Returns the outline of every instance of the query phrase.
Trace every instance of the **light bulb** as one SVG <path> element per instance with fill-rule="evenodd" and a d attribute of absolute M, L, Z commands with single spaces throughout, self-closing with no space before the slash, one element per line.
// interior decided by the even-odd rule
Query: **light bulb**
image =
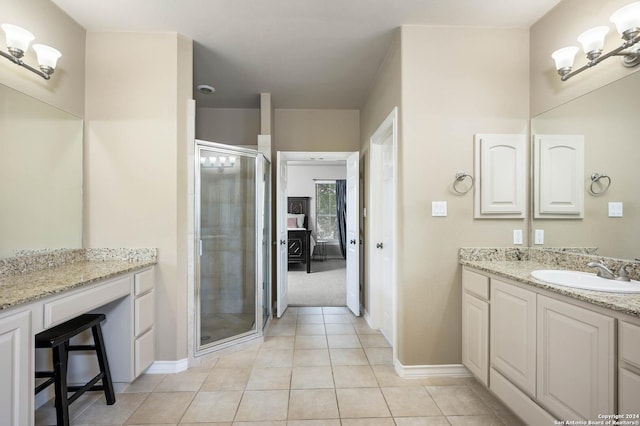
<path fill-rule="evenodd" d="M 604 40 L 606 35 L 609 31 L 609 27 L 605 26 L 600 26 L 588 30 L 584 32 L 578 37 L 578 41 L 582 44 L 584 52 L 590 60 L 597 58 L 602 52 L 604 45 Z"/>
<path fill-rule="evenodd" d="M 557 71 L 560 73 L 568 73 L 573 65 L 574 60 L 575 56 L 579 49 L 578 47 L 572 46 L 567 47 L 563 48 L 557 50 L 551 55 L 555 62 Z"/>
<path fill-rule="evenodd" d="M 35 37 L 28 31 L 18 26 L 10 24 L 3 24 L 0 26 L 5 33 L 7 47 L 11 54 L 17 58 L 21 58 Z"/>
<path fill-rule="evenodd" d="M 52 74 L 57 65 L 57 61 L 62 55 L 58 50 L 46 45 L 40 44 L 34 44 L 33 47 L 36 53 L 39 66 L 45 74 Z"/>
<path fill-rule="evenodd" d="M 610 21 L 614 23 L 619 34 L 626 40 L 630 40 L 637 36 L 640 29 L 640 2 L 634 2 L 623 7 L 614 12 L 610 17 Z"/>

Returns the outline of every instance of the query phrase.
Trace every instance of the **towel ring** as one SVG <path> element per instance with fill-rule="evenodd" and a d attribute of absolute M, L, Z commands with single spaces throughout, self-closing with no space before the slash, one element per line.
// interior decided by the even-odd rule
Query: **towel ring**
<path fill-rule="evenodd" d="M 459 172 L 455 174 L 455 179 L 453 183 L 453 190 L 457 193 L 462 195 L 467 193 L 473 188 L 474 184 L 474 177 L 465 172 Z M 457 188 L 457 185 L 464 181 L 467 178 L 471 179 L 470 180 L 470 184 L 466 190 L 462 190 L 462 191 Z"/>
<path fill-rule="evenodd" d="M 593 173 L 591 176 L 591 180 L 592 182 L 590 186 L 590 192 L 594 195 L 598 195 L 602 194 L 607 191 L 611 184 L 611 178 L 605 174 Z M 598 187 L 603 188 L 598 191 L 594 190 L 594 184 L 598 184 Z M 602 179 L 607 179 L 606 186 L 603 187 Z"/>

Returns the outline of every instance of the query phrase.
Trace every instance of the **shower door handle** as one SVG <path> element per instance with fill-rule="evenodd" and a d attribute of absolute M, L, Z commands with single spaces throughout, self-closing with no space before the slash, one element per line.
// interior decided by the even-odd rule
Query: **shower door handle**
<path fill-rule="evenodd" d="M 199 248 L 199 255 L 202 256 L 203 250 L 203 244 L 201 238 L 198 242 Z"/>

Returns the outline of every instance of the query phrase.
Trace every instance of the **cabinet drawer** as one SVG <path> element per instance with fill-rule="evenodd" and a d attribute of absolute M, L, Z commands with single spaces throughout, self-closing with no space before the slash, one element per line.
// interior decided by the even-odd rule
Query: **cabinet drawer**
<path fill-rule="evenodd" d="M 489 297 L 489 278 L 483 275 L 470 271 L 466 269 L 463 269 L 462 276 L 463 289 L 468 292 L 477 296 L 488 301 Z"/>
<path fill-rule="evenodd" d="M 154 293 L 152 292 L 144 295 L 135 300 L 134 304 L 135 304 L 134 310 L 135 316 L 135 337 L 140 335 L 153 326 L 154 320 Z"/>
<path fill-rule="evenodd" d="M 620 359 L 621 360 L 640 368 L 640 326 L 635 325 L 624 321 L 619 321 L 619 343 L 620 347 L 619 351 Z"/>
<path fill-rule="evenodd" d="M 154 344 L 154 330 L 152 329 L 136 339 L 134 347 L 135 355 L 135 377 L 137 377 L 141 374 L 153 363 L 155 355 Z"/>
<path fill-rule="evenodd" d="M 153 289 L 154 285 L 154 269 L 153 268 L 146 270 L 135 274 L 135 288 L 134 292 L 135 296 L 143 294 Z"/>
<path fill-rule="evenodd" d="M 93 289 L 66 296 L 58 300 L 44 304 L 44 325 L 45 329 L 104 305 L 115 300 L 129 295 L 131 291 L 131 274 L 130 275 L 102 284 Z"/>

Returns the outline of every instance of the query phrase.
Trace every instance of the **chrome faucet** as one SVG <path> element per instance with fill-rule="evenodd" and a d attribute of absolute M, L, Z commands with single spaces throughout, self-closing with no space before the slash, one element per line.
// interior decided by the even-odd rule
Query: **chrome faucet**
<path fill-rule="evenodd" d="M 596 274 L 601 277 L 607 279 L 612 279 L 620 281 L 630 281 L 628 274 L 626 269 L 627 265 L 622 265 L 619 269 L 617 275 L 615 274 L 608 268 L 603 263 L 597 262 L 590 262 L 586 265 L 591 268 L 596 268 L 597 270 Z"/>

